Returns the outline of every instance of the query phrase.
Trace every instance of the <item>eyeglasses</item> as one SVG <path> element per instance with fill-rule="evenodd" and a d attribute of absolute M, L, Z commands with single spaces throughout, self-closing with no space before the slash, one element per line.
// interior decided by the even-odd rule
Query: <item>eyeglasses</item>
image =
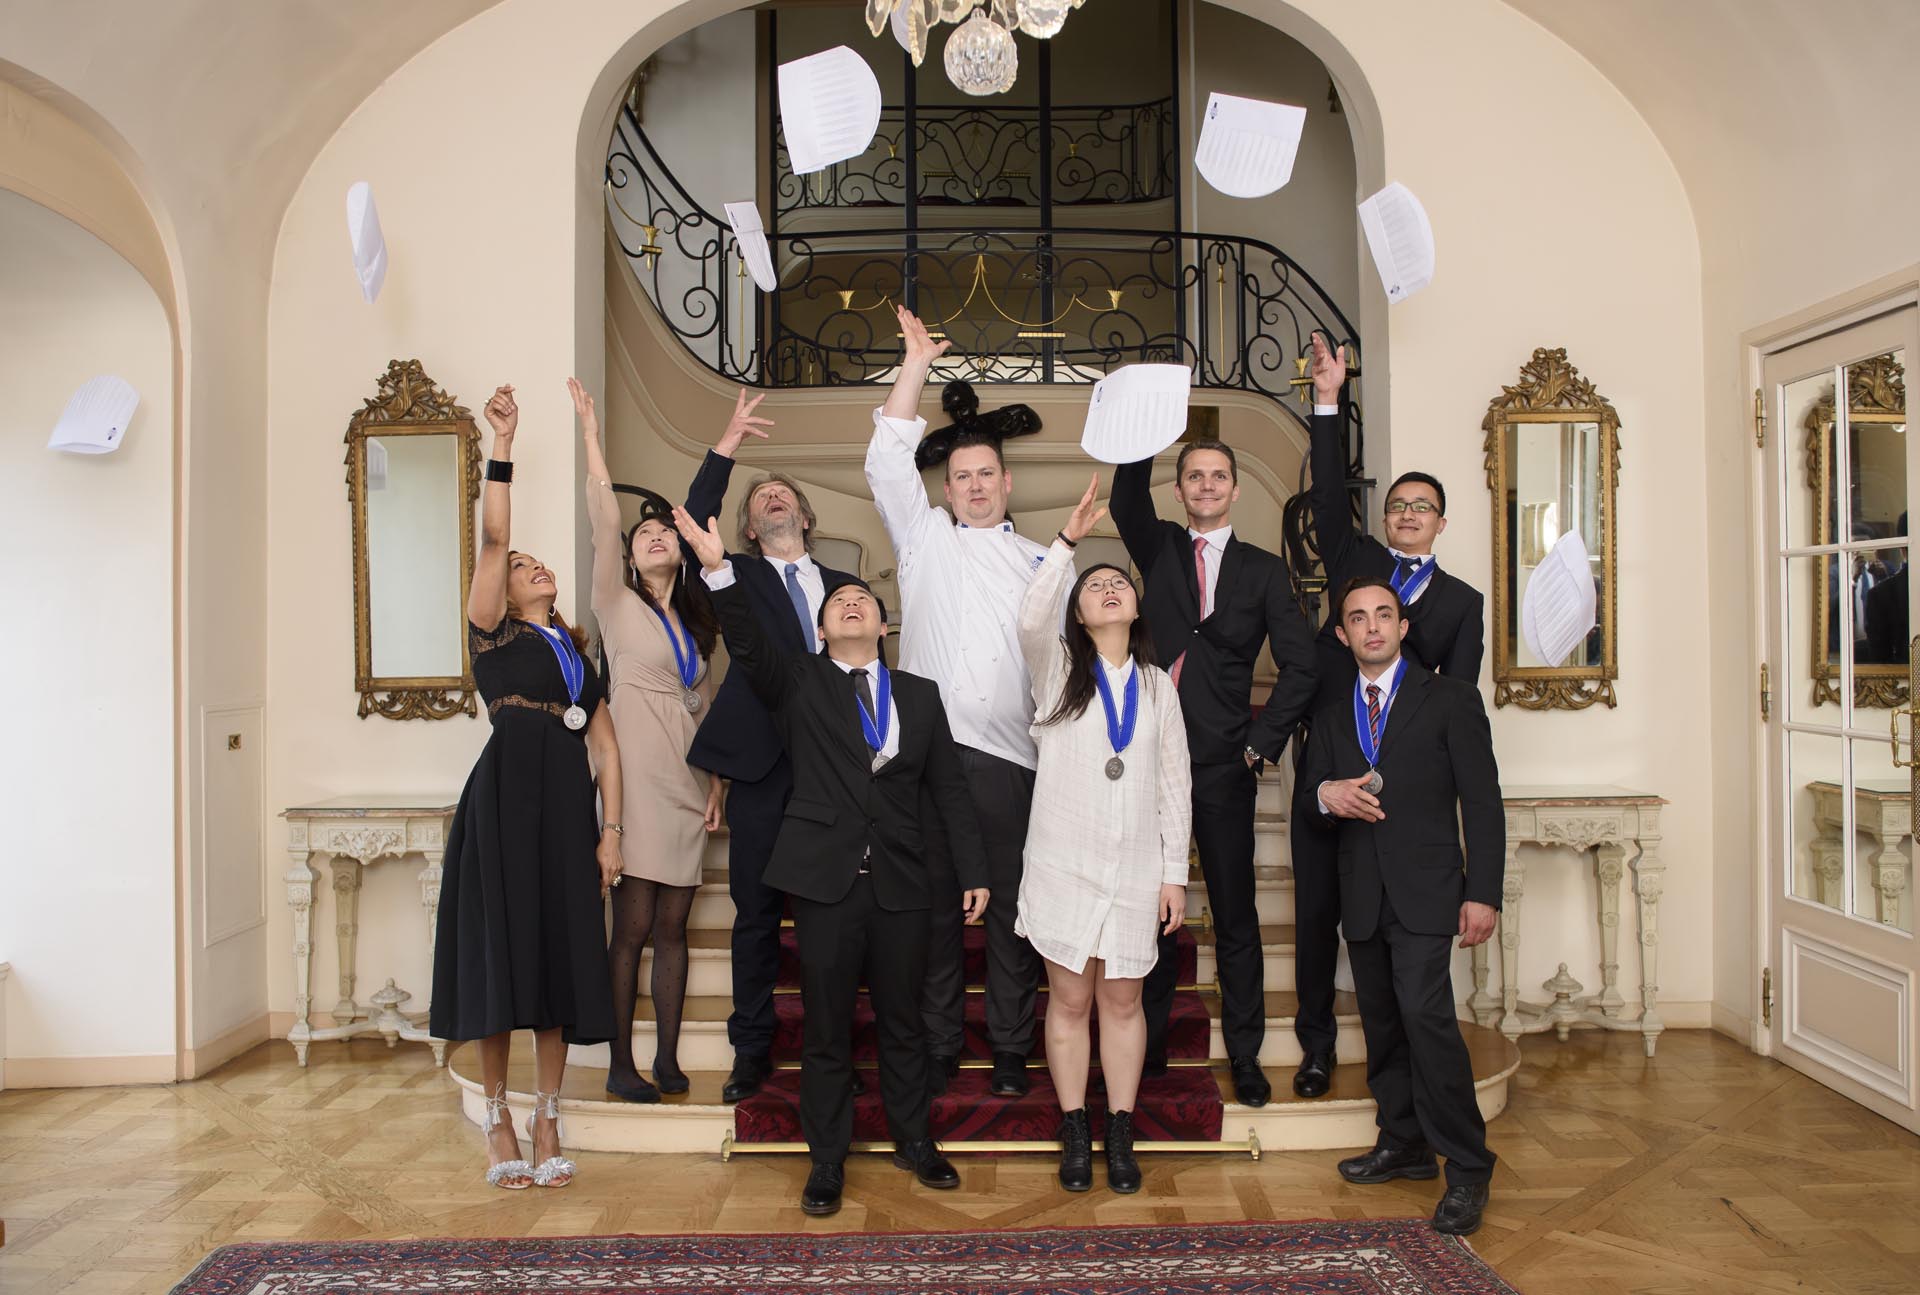
<path fill-rule="evenodd" d="M 1435 503 L 1424 499 L 1395 499 L 1387 502 L 1385 506 L 1385 512 L 1390 515 L 1396 515 L 1411 511 L 1414 514 L 1423 516 L 1440 511 Z"/>
<path fill-rule="evenodd" d="M 1118 592 L 1133 589 L 1130 580 L 1123 576 L 1117 575 L 1104 579 L 1097 579 L 1089 580 L 1083 585 L 1083 589 L 1097 593 Z"/>

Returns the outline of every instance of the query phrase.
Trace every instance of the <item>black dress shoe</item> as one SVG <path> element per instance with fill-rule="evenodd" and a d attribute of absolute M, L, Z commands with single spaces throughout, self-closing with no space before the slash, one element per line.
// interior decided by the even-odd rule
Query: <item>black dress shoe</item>
<path fill-rule="evenodd" d="M 1347 1182 L 1359 1184 L 1379 1184 L 1398 1178 L 1428 1180 L 1438 1176 L 1439 1166 L 1431 1151 L 1423 1147 L 1401 1148 L 1379 1145 L 1371 1152 L 1341 1160 L 1338 1164 L 1338 1171 Z"/>
<path fill-rule="evenodd" d="M 1014 1097 L 1026 1095 L 1030 1089 L 1030 1084 L 1026 1071 L 1026 1057 L 1020 1053 L 996 1051 L 993 1056 L 993 1071 L 989 1089 L 994 1095 Z"/>
<path fill-rule="evenodd" d="M 1324 1096 L 1330 1089 L 1331 1071 L 1337 1063 L 1334 1055 L 1330 1052 L 1310 1052 L 1305 1055 L 1296 1072 L 1292 1082 L 1293 1090 L 1297 1096 L 1310 1099 Z"/>
<path fill-rule="evenodd" d="M 1488 1183 L 1450 1185 L 1436 1207 L 1432 1220 L 1434 1229 L 1443 1234 L 1464 1236 L 1472 1234 L 1481 1226 L 1483 1209 L 1488 1202 L 1490 1194 Z"/>
<path fill-rule="evenodd" d="M 1263 1073 L 1258 1057 L 1236 1057 L 1230 1060 L 1231 1074 L 1237 1102 L 1247 1106 L 1256 1107 L 1265 1105 L 1271 1097 L 1271 1085 Z"/>
<path fill-rule="evenodd" d="M 1116 1193 L 1131 1194 L 1139 1191 L 1142 1181 L 1141 1173 L 1134 1151 L 1134 1129 L 1131 1111 L 1110 1111 L 1107 1117 L 1104 1143 L 1109 1187 Z"/>
<path fill-rule="evenodd" d="M 658 1103 L 661 1099 L 661 1091 L 644 1078 L 637 1075 L 617 1077 L 610 1075 L 605 1084 L 605 1091 L 611 1095 L 625 1101 L 639 1103 Z"/>
<path fill-rule="evenodd" d="M 1090 1189 L 1092 1184 L 1091 1135 L 1087 1109 L 1083 1107 L 1076 1110 L 1064 1113 L 1060 1130 L 1061 1154 L 1058 1175 L 1061 1186 L 1068 1191 L 1083 1192 Z"/>
<path fill-rule="evenodd" d="M 809 1216 L 825 1216 L 839 1211 L 844 1183 L 844 1171 L 841 1163 L 815 1163 L 801 1195 L 801 1209 Z"/>
<path fill-rule="evenodd" d="M 1168 1058 L 1164 1046 L 1156 1047 L 1150 1046 L 1145 1055 L 1142 1067 L 1142 1079 L 1163 1077 L 1168 1072 Z"/>
<path fill-rule="evenodd" d="M 730 1104 L 739 1102 L 757 1092 L 769 1076 L 772 1070 L 770 1058 L 762 1054 L 741 1053 L 737 1055 L 722 1092 L 722 1102 Z"/>
<path fill-rule="evenodd" d="M 958 1074 L 960 1068 L 958 1056 L 938 1053 L 930 1053 L 927 1062 L 927 1084 L 929 1097 L 936 1097 L 947 1092 L 951 1079 Z"/>
<path fill-rule="evenodd" d="M 921 1183 L 931 1188 L 942 1189 L 958 1188 L 960 1180 L 957 1171 L 939 1152 L 936 1144 L 930 1138 L 921 1141 L 897 1144 L 891 1160 L 896 1167 L 912 1171 Z"/>

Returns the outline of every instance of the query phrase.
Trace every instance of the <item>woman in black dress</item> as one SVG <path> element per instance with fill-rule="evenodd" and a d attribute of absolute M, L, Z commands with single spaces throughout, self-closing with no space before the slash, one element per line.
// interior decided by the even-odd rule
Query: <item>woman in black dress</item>
<path fill-rule="evenodd" d="M 483 500 L 482 539 L 467 606 L 473 671 L 492 724 L 492 733 L 468 780 L 448 839 L 435 951 L 430 1030 L 439 1039 L 477 1040 L 485 1096 L 491 1184 L 512 1190 L 567 1185 L 575 1166 L 560 1154 L 558 1099 L 568 1043 L 601 1043 L 632 1023 L 613 1020 L 603 898 L 620 876 L 620 764 L 604 686 L 586 660 L 585 640 L 557 614 L 555 576 L 535 558 L 509 549 L 511 450 L 519 416 L 510 385 L 497 389 L 483 411 L 495 434 Z M 522 1157 L 504 1102 L 511 1030 L 535 1033 L 535 1108 L 527 1124 L 534 1146 L 533 1164 Z M 597 827 L 595 771 L 602 803 L 614 808 L 614 820 Z"/>

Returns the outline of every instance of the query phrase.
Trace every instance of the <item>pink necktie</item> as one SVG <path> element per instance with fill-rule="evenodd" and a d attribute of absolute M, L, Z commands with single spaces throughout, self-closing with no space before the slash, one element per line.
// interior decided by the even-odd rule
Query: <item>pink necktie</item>
<path fill-rule="evenodd" d="M 1205 556 L 1207 541 L 1204 536 L 1197 536 L 1192 540 L 1200 613 L 1200 620 L 1204 621 L 1210 613 Z M 1178 687 L 1186 653 L 1183 651 L 1174 663 L 1170 671 L 1170 676 L 1174 686 Z"/>

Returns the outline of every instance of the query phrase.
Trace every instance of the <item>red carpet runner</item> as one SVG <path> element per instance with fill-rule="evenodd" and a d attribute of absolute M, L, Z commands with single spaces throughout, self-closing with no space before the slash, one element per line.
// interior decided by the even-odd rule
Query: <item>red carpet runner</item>
<path fill-rule="evenodd" d="M 990 1069 L 963 1069 L 930 1110 L 930 1129 L 941 1141 L 1052 1141 L 1058 1128 L 1059 1106 L 1044 1064 L 1043 1020 L 1049 996 L 1043 988 L 1037 999 L 1035 1040 L 1030 1065 L 1031 1092 L 1016 1099 L 990 1093 Z M 1214 1072 L 1204 1066 L 1175 1066 L 1164 1077 L 1144 1084 L 1135 1114 L 1140 1136 L 1146 1140 L 1220 1140 L 1223 1106 Z M 798 1105 L 799 1071 L 782 1069 L 757 1095 L 735 1106 L 735 1138 L 738 1143 L 803 1142 Z M 854 1139 L 883 1142 L 888 1137 L 876 1069 L 872 1012 L 864 993 L 856 1009 L 855 1055 L 866 1089 L 855 1097 Z M 1167 1043 L 1170 1060 L 1204 1060 L 1208 1055 L 1212 1021 L 1198 992 L 1184 989 L 1176 994 L 1169 1023 Z M 775 999 L 778 1018 L 773 1054 L 776 1064 L 797 1062 L 801 1051 L 802 1006 L 799 994 L 782 994 Z M 966 995 L 963 1059 L 990 1061 L 982 994 Z M 965 982 L 976 987 L 984 981 L 984 930 L 970 926 L 966 931 Z M 1179 933 L 1179 984 L 1193 984 L 1198 953 L 1190 931 Z M 780 985 L 798 985 L 798 966 L 792 930 L 784 930 Z M 1104 1097 L 1096 1068 L 1088 1100 L 1098 1138 L 1104 1116 Z"/>

